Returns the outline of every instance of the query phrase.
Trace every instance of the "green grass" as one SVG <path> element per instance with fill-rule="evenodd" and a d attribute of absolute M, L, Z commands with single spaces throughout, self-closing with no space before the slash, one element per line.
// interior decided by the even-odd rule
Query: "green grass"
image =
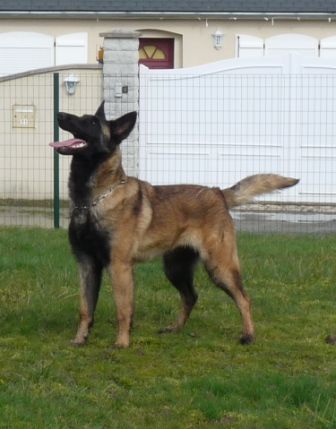
<path fill-rule="evenodd" d="M 137 298 L 136 316 L 131 348 L 127 350 L 112 349 L 115 332 L 115 313 L 109 280 L 105 278 L 96 316 L 96 324 L 87 347 L 76 349 L 68 344 L 75 331 L 78 315 L 78 283 L 76 266 L 70 253 L 65 232 L 48 230 L 0 229 L 0 428 L 104 429 L 153 428 L 242 428 L 251 429 L 336 428 L 336 347 L 325 344 L 324 339 L 330 332 L 336 332 L 335 302 L 336 266 L 336 237 L 240 235 L 239 248 L 246 287 L 252 299 L 257 335 L 257 343 L 249 347 L 240 346 L 238 342 L 241 326 L 238 312 L 228 297 L 210 284 L 203 270 L 198 271 L 196 281 L 200 301 L 182 333 L 159 336 L 156 331 L 175 319 L 179 303 L 177 293 L 165 279 L 158 261 L 139 265 L 136 272 Z"/>

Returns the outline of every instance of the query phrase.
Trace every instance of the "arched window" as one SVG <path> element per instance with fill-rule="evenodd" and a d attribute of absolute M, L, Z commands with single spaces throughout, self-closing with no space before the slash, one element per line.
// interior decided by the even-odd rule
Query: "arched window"
<path fill-rule="evenodd" d="M 164 51 L 157 46 L 155 45 L 144 45 L 139 51 L 139 59 L 142 60 L 166 60 L 166 55 Z"/>
<path fill-rule="evenodd" d="M 145 65 L 150 68 L 174 68 L 174 39 L 158 38 L 140 38 L 139 45 L 139 62 Z"/>

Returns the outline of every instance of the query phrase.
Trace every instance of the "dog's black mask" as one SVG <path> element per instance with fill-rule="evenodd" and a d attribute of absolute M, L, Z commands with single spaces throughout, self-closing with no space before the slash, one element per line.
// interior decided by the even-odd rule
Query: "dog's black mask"
<path fill-rule="evenodd" d="M 60 128 L 73 134 L 74 138 L 65 141 L 50 143 L 51 146 L 59 153 L 63 155 L 69 155 L 80 156 L 90 158 L 96 155 L 108 155 L 114 152 L 115 148 L 127 137 L 132 130 L 135 124 L 137 115 L 136 112 L 129 113 L 115 120 L 108 121 L 105 116 L 104 109 L 104 102 L 102 102 L 95 115 L 85 115 L 81 117 L 67 113 L 60 112 L 58 115 L 58 123 Z"/>

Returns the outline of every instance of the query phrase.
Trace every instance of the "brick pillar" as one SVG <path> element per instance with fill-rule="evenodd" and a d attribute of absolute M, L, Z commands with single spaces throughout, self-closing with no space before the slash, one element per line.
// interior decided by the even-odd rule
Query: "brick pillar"
<path fill-rule="evenodd" d="M 140 33 L 134 31 L 116 30 L 108 33 L 101 33 L 100 36 L 104 37 L 104 60 L 103 69 L 105 112 L 107 119 L 114 119 L 126 113 L 139 110 L 139 82 L 138 63 L 139 57 L 138 53 Z M 128 175 L 137 176 L 138 170 L 138 154 L 139 142 L 138 127 L 137 125 L 127 140 L 122 143 L 123 163 L 125 169 Z"/>

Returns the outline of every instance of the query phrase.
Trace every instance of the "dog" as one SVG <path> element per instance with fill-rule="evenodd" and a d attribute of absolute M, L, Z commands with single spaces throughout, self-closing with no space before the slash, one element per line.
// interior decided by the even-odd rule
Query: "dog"
<path fill-rule="evenodd" d="M 117 315 L 118 331 L 115 346 L 123 349 L 130 345 L 130 334 L 134 310 L 134 289 L 133 268 L 135 263 L 163 255 L 165 276 L 180 293 L 182 308 L 176 322 L 160 332 L 177 332 L 184 326 L 198 298 L 192 281 L 198 260 L 202 261 L 209 276 L 215 285 L 224 291 L 233 299 L 241 314 L 243 326 L 240 344 L 251 344 L 255 339 L 250 300 L 243 287 L 237 250 L 234 224 L 229 212 L 230 208 L 246 203 L 258 195 L 295 185 L 299 180 L 272 174 L 260 174 L 247 177 L 231 187 L 224 190 L 196 185 L 177 185 L 155 186 L 125 174 L 122 164 L 120 144 L 129 135 L 136 123 L 137 112 L 128 113 L 114 120 L 106 120 L 103 102 L 94 115 L 77 116 L 62 112 L 57 115 L 60 128 L 73 134 L 74 138 L 63 142 L 49 143 L 59 154 L 72 156 L 69 184 L 71 218 L 68 233 L 73 253 L 78 263 L 80 282 L 80 321 L 73 344 L 78 346 L 86 343 L 92 326 L 102 278 L 102 273 L 105 268 L 111 275 Z"/>

